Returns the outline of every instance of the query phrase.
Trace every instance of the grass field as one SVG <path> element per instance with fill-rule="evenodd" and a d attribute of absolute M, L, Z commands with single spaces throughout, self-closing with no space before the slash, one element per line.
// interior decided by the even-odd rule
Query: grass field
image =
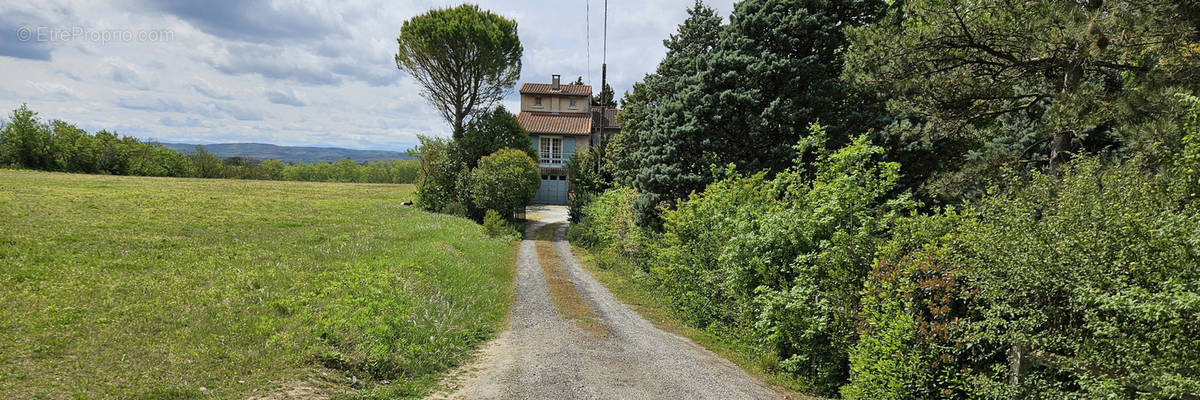
<path fill-rule="evenodd" d="M 413 196 L 411 186 L 276 182 L 99 176 L 0 170 L 0 398 L 245 398 L 293 390 L 344 393 L 348 396 L 417 396 L 436 382 L 437 376 L 500 327 L 510 301 L 515 247 L 511 241 L 489 239 L 469 220 L 423 212 L 400 204 Z"/>

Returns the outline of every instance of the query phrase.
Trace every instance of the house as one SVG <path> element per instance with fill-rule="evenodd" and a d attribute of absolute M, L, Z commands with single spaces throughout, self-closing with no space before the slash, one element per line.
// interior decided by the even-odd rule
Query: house
<path fill-rule="evenodd" d="M 600 125 L 604 124 L 606 137 L 610 137 L 615 131 L 615 120 L 616 110 L 609 110 L 605 113 L 609 118 L 600 118 L 600 107 L 592 108 L 591 103 L 592 89 L 590 85 L 574 84 L 562 84 L 560 75 L 552 75 L 552 83 L 524 83 L 520 89 L 521 103 L 517 121 L 530 133 L 533 146 L 538 152 L 538 161 L 542 184 L 531 202 L 545 204 L 566 204 L 570 191 L 569 177 L 567 164 L 574 153 L 585 151 L 599 140 Z"/>

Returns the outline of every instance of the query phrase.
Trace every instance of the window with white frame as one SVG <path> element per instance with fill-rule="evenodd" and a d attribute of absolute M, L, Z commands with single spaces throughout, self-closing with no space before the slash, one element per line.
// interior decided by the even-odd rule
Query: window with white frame
<path fill-rule="evenodd" d="M 537 106 L 541 106 L 542 104 L 542 98 L 540 97 L 535 97 L 534 101 L 534 105 Z"/>
<path fill-rule="evenodd" d="M 576 108 L 576 99 L 570 99 L 569 106 L 569 107 L 574 108 Z"/>
<path fill-rule="evenodd" d="M 539 141 L 540 142 L 539 151 L 540 164 L 563 164 L 562 145 L 562 138 L 558 137 L 541 137 Z"/>

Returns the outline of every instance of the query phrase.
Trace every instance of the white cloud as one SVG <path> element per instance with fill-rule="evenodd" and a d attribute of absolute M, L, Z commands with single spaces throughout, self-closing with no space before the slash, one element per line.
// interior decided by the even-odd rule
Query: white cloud
<path fill-rule="evenodd" d="M 85 37 L 53 42 L 13 42 L 14 34 L 0 38 L 0 110 L 5 113 L 25 103 L 46 118 L 68 120 L 90 130 L 107 129 L 128 135 L 174 142 L 254 141 L 290 145 L 332 145 L 355 148 L 404 149 L 414 145 L 418 134 L 447 135 L 447 125 L 420 95 L 419 87 L 394 66 L 395 40 L 403 21 L 432 8 L 460 5 L 457 0 L 416 0 L 398 3 L 375 0 L 360 2 L 280 0 L 256 3 L 233 0 L 198 2 L 135 0 L 114 3 L 79 0 L 43 0 L 34 5 L 15 4 L 0 13 L 0 34 L 10 27 L 31 25 L 63 30 L 118 33 L 170 32 L 168 40 L 89 40 Z M 548 81 L 552 73 L 571 79 L 581 75 L 596 87 L 600 83 L 602 0 L 591 1 L 589 65 L 583 2 L 557 2 L 482 0 L 480 6 L 517 20 L 525 51 L 521 81 Z M 608 38 L 609 82 L 619 94 L 654 68 L 665 52 L 662 42 L 683 20 L 691 0 L 610 3 Z M 732 0 L 712 4 L 724 16 L 730 12 Z M 513 94 L 503 104 L 516 107 Z"/>
<path fill-rule="evenodd" d="M 76 91 L 65 85 L 53 82 L 28 82 L 28 86 L 34 90 L 34 98 L 44 99 L 65 100 L 75 100 L 80 98 Z"/>
<path fill-rule="evenodd" d="M 266 96 L 271 103 L 289 105 L 299 107 L 305 106 L 306 104 L 297 93 L 290 89 L 285 90 L 270 90 L 266 92 Z"/>

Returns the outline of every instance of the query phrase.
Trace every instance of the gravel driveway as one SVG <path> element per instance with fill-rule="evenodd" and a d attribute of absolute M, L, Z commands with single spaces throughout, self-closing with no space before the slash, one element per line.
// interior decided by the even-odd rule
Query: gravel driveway
<path fill-rule="evenodd" d="M 448 384 L 454 392 L 438 394 L 433 398 L 504 399 L 637 399 L 658 398 L 681 399 L 773 399 L 781 396 L 726 360 L 683 337 L 662 331 L 613 298 L 610 292 L 581 267 L 564 238 L 565 224 L 555 232 L 554 249 L 565 273 L 583 299 L 594 309 L 597 318 L 605 329 L 605 334 L 597 335 L 560 316 L 550 296 L 535 248 L 533 234 L 542 224 L 566 221 L 565 208 L 531 210 L 529 218 L 541 221 L 529 227 L 519 249 L 515 295 L 507 330 L 483 348 L 473 364 L 460 370 Z"/>

